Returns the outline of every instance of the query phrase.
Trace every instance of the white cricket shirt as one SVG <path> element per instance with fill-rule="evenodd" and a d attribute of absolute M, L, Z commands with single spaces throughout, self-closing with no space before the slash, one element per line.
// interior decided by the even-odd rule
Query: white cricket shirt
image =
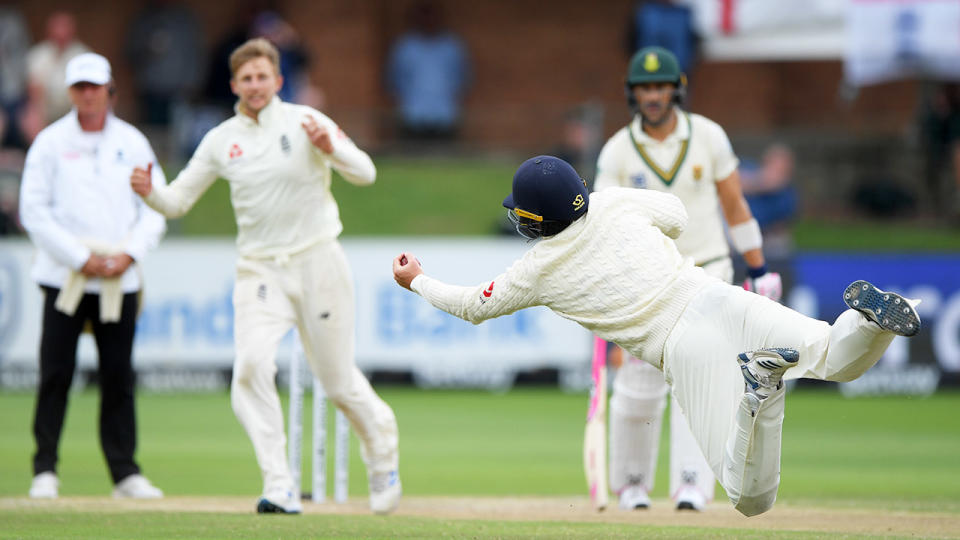
<path fill-rule="evenodd" d="M 164 175 L 147 140 L 136 128 L 111 114 L 107 116 L 103 131 L 85 133 L 80 126 L 75 109 L 40 132 L 27 153 L 22 179 L 20 199 L 20 215 L 23 226 L 38 250 L 31 276 L 40 284 L 58 288 L 62 287 L 70 271 L 81 269 L 92 253 L 85 243 L 89 241 L 119 247 L 139 263 L 156 246 L 167 228 L 163 217 L 148 207 L 130 187 L 130 176 L 135 166 L 145 167 L 153 162 L 152 181 L 156 190 L 165 184 Z M 124 293 L 140 289 L 140 278 L 132 265 L 121 278 Z M 88 279 L 84 291 L 95 293 L 100 291 L 100 279 Z"/>
<path fill-rule="evenodd" d="M 335 239 L 342 229 L 337 205 L 330 191 L 331 167 L 352 183 L 359 185 L 372 184 L 377 172 L 371 158 L 356 146 L 330 118 L 309 107 L 286 103 L 275 97 L 258 115 L 257 121 L 239 112 L 206 134 L 184 170 L 168 186 L 153 190 L 145 200 L 151 206 L 169 218 L 179 217 L 186 213 L 219 176 L 228 181 L 238 229 L 237 248 L 241 256 L 259 258 L 287 255 L 301 251 L 323 240 Z M 328 156 L 312 144 L 301 125 L 308 115 L 331 133 L 334 153 Z"/>
<path fill-rule="evenodd" d="M 724 233 L 724 226 L 715 183 L 726 178 L 736 170 L 739 162 L 723 129 L 716 123 L 702 116 L 675 108 L 677 123 L 675 130 L 661 142 L 642 132 L 639 115 L 609 139 L 599 154 L 594 190 L 598 191 L 614 186 L 652 189 L 673 194 L 681 199 L 691 217 L 684 233 L 677 240 L 677 246 L 682 254 L 692 257 L 697 265 L 729 255 L 729 248 Z"/>
<path fill-rule="evenodd" d="M 687 304 L 702 287 L 716 280 L 679 253 L 672 239 L 682 232 L 688 218 L 680 200 L 672 195 L 646 190 L 611 188 L 590 196 L 588 212 L 559 234 L 541 240 L 507 270 L 491 281 L 472 287 L 453 286 L 422 274 L 413 280 L 411 288 L 436 307 L 475 324 L 531 306 L 545 305 L 561 316 L 576 322 L 603 338 L 616 343 L 638 358 L 660 367 L 665 340 Z"/>

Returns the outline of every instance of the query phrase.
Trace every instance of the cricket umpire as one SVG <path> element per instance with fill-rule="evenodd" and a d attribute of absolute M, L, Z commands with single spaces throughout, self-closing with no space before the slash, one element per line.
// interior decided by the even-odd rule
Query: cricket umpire
<path fill-rule="evenodd" d="M 166 181 L 147 140 L 137 129 L 115 116 L 111 110 L 114 88 L 109 61 L 99 54 L 87 53 L 75 57 L 66 65 L 66 83 L 73 110 L 40 132 L 28 152 L 22 179 L 20 213 L 24 227 L 38 250 L 31 274 L 44 293 L 43 322 L 40 349 L 40 376 L 33 429 L 37 448 L 33 460 L 34 477 L 29 493 L 32 498 L 57 498 L 60 484 L 56 473 L 59 443 L 76 362 L 78 337 L 89 323 L 99 352 L 98 372 L 101 397 L 99 423 L 100 442 L 114 486 L 113 497 L 156 498 L 163 494 L 142 475 L 134 457 L 136 446 L 135 381 L 131 357 L 142 277 L 136 265 L 156 246 L 166 229 L 164 218 L 141 201 L 131 190 L 127 179 L 136 165 L 152 170 L 149 181 L 158 186 Z"/>

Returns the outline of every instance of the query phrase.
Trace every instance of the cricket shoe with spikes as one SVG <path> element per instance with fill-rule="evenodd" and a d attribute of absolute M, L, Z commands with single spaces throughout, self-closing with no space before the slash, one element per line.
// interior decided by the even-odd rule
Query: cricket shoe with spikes
<path fill-rule="evenodd" d="M 843 298 L 845 303 L 851 308 L 861 312 L 867 319 L 875 323 L 883 329 L 901 336 L 914 336 L 920 331 L 921 323 L 915 307 L 920 301 L 910 300 L 895 293 L 883 291 L 877 288 L 872 284 L 864 280 L 859 280 L 850 284 L 845 290 Z"/>
<path fill-rule="evenodd" d="M 799 354 L 796 350 L 788 348 L 766 348 L 740 353 L 737 357 L 746 386 L 746 392 L 753 394 L 761 400 L 765 398 L 783 387 L 782 377 L 786 370 L 796 365 L 799 359 Z"/>

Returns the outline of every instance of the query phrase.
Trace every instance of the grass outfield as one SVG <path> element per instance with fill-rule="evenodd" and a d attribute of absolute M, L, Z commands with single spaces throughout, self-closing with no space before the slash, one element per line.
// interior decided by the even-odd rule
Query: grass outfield
<path fill-rule="evenodd" d="M 497 160 L 432 158 L 408 159 L 392 157 L 376 159 L 378 178 L 373 186 L 356 187 L 335 176 L 332 189 L 340 207 L 345 235 L 395 236 L 400 235 L 482 235 L 495 233 L 504 220 L 505 212 L 499 203 L 509 190 L 515 167 L 521 162 L 507 159 Z M 892 221 L 849 220 L 842 222 L 800 219 L 794 228 L 795 245 L 801 250 L 855 250 L 960 252 L 960 237 L 954 228 L 943 226 L 936 227 L 902 220 Z M 226 182 L 218 180 L 182 220 L 171 222 L 171 229 L 190 235 L 235 235 L 236 229 Z"/>
<path fill-rule="evenodd" d="M 806 389 L 788 394 L 779 500 L 771 516 L 782 510 L 781 524 L 800 511 L 799 526 L 787 534 L 772 521 L 747 520 L 734 515 L 722 526 L 708 520 L 732 513 L 726 503 L 716 503 L 704 514 L 706 528 L 697 528 L 697 519 L 678 519 L 664 500 L 658 502 L 660 515 L 611 511 L 601 515 L 574 512 L 586 505 L 580 453 L 586 397 L 543 388 L 521 388 L 502 394 L 467 391 L 425 391 L 404 387 L 384 387 L 379 392 L 396 410 L 401 430 L 401 473 L 409 509 L 387 519 L 366 515 L 362 498 L 366 493 L 363 470 L 354 440 L 350 484 L 353 513 L 330 504 L 308 508 L 307 515 L 292 520 L 250 515 L 261 483 L 249 442 L 231 412 L 227 394 L 139 394 L 138 403 L 140 438 L 138 458 L 145 471 L 165 492 L 172 507 L 115 507 L 96 436 L 97 393 L 86 391 L 72 396 L 61 452 L 61 502 L 41 504 L 23 498 L 30 480 L 32 393 L 3 393 L 0 401 L 0 538 L 47 538 L 52 536 L 165 538 L 178 537 L 215 538 L 328 536 L 332 537 L 533 536 L 594 538 L 599 537 L 817 537 L 827 518 L 805 522 L 805 508 L 849 512 L 838 519 L 840 532 L 871 535 L 870 521 L 901 512 L 888 534 L 897 534 L 896 524 L 946 522 L 947 536 L 960 535 L 960 416 L 960 392 L 940 393 L 924 399 L 899 397 L 846 399 L 833 392 Z M 485 516 L 440 511 L 451 497 L 494 501 L 509 497 L 547 506 L 541 521 L 514 520 L 498 509 Z M 663 443 L 654 498 L 666 499 L 668 451 Z M 863 529 L 845 529 L 861 512 L 872 512 Z M 215 500 L 227 506 L 204 509 Z M 916 534 L 942 536 L 936 529 Z M 718 487 L 717 500 L 726 498 Z"/>

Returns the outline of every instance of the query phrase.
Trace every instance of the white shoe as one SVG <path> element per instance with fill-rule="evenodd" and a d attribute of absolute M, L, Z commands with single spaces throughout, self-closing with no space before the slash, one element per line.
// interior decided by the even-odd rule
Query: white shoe
<path fill-rule="evenodd" d="M 800 356 L 796 350 L 787 348 L 767 348 L 741 353 L 737 357 L 746 386 L 746 392 L 756 395 L 761 401 L 782 387 L 782 377 L 786 370 L 796 365 Z"/>
<path fill-rule="evenodd" d="M 687 510 L 702 511 L 706 504 L 706 497 L 694 484 L 684 484 L 678 491 L 675 498 L 677 503 L 677 510 Z"/>
<path fill-rule="evenodd" d="M 55 473 L 47 471 L 38 474 L 33 478 L 29 492 L 29 497 L 34 498 L 38 498 L 53 499 L 58 497 L 58 493 L 59 481 Z"/>
<path fill-rule="evenodd" d="M 258 500 L 257 507 L 257 513 L 301 514 L 302 510 L 302 505 L 299 493 L 295 493 L 290 490 L 282 490 L 272 490 L 266 493 Z"/>
<path fill-rule="evenodd" d="M 640 484 L 627 485 L 620 493 L 619 498 L 619 507 L 624 510 L 645 509 L 650 507 L 651 501 L 646 489 Z"/>
<path fill-rule="evenodd" d="M 139 474 L 132 474 L 117 483 L 113 492 L 113 498 L 157 499 L 163 497 L 163 492 L 155 486 L 145 477 Z"/>
<path fill-rule="evenodd" d="M 377 514 L 386 514 L 395 510 L 399 503 L 402 493 L 402 488 L 398 473 L 395 469 L 388 472 L 376 473 L 370 474 L 369 485 L 369 491 L 370 507 L 373 512 Z"/>

